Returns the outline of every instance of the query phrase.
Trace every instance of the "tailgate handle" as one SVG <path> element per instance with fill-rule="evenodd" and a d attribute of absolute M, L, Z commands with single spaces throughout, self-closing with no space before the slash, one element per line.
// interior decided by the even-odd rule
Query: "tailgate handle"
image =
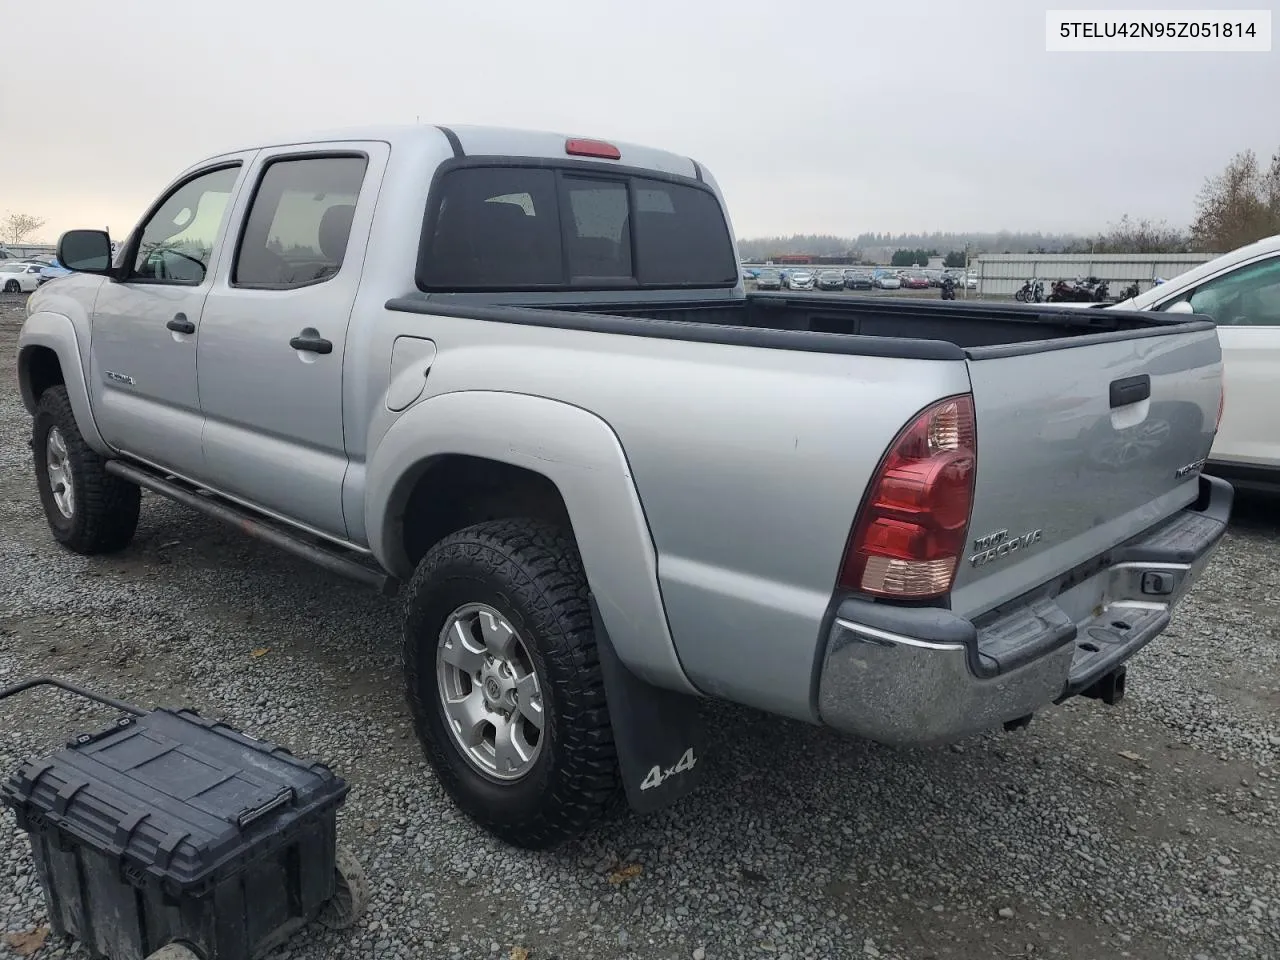
<path fill-rule="evenodd" d="M 1116 380 L 1110 383 L 1110 407 L 1113 409 L 1149 399 L 1151 392 L 1151 381 L 1149 373 Z"/>

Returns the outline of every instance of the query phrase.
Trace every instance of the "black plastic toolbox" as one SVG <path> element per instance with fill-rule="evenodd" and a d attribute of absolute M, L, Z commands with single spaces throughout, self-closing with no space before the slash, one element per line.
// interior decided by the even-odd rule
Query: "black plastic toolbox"
<path fill-rule="evenodd" d="M 283 748 L 254 738 L 188 710 L 157 709 L 145 712 L 57 681 L 37 680 L 0 692 L 0 698 L 48 682 L 128 713 L 100 733 L 79 735 L 47 759 L 29 760 L 0 784 L 0 799 L 14 810 L 18 824 L 29 834 L 36 871 L 46 899 L 52 933 L 77 938 L 92 954 L 116 960 L 141 960 L 161 951 L 170 958 L 194 955 L 205 960 L 249 960 L 263 955 L 313 919 L 336 927 L 351 924 L 364 908 L 368 888 L 356 859 L 336 846 L 336 815 L 348 792 L 347 784 L 325 766 L 297 758 Z"/>

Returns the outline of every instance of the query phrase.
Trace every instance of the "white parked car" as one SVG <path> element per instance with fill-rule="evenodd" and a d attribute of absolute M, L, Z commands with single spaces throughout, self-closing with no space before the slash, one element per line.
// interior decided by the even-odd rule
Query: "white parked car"
<path fill-rule="evenodd" d="M 815 287 L 815 277 L 813 273 L 806 270 L 796 270 L 787 274 L 785 280 L 787 289 L 794 290 L 813 290 Z"/>
<path fill-rule="evenodd" d="M 895 274 L 883 274 L 875 279 L 874 283 L 877 288 L 888 290 L 896 290 L 901 288 L 902 284 L 902 280 Z"/>
<path fill-rule="evenodd" d="M 6 293 L 29 292 L 33 291 L 38 287 L 41 271 L 47 265 L 42 263 L 22 262 L 0 262 L 0 290 Z"/>
<path fill-rule="evenodd" d="M 1115 309 L 1151 310 L 1205 314 L 1217 322 L 1224 363 L 1225 402 L 1221 424 L 1209 457 L 1212 472 L 1225 477 L 1242 487 L 1280 489 L 1280 421 L 1274 413 L 1280 406 L 1280 234 L 1247 245 L 1155 286 L 1133 298 L 1114 305 Z"/>

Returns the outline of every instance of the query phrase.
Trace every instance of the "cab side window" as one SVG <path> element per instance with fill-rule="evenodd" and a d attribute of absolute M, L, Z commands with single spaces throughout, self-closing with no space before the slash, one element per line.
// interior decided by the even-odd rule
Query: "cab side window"
<path fill-rule="evenodd" d="M 181 185 L 164 200 L 143 226 L 140 242 L 129 279 L 196 285 L 205 279 L 214 245 L 239 171 L 239 164 L 200 174 Z"/>
<path fill-rule="evenodd" d="M 326 281 L 338 273 L 345 258 L 357 201 L 367 166 L 366 157 L 327 157 L 288 158 L 271 161 L 263 173 L 248 213 L 232 276 L 233 286 L 270 289 L 289 289 Z"/>
<path fill-rule="evenodd" d="M 1211 317 L 1221 326 L 1280 326 L 1280 256 L 1251 264 L 1201 284 L 1188 295 L 1161 305 L 1162 311 L 1182 300 L 1188 301 L 1195 312 Z"/>

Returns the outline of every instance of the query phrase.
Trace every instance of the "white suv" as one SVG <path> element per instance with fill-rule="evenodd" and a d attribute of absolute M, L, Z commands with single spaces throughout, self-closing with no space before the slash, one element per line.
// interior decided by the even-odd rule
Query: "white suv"
<path fill-rule="evenodd" d="M 1238 486 L 1280 490 L 1280 420 L 1274 413 L 1280 406 L 1280 234 L 1255 242 L 1213 260 L 1114 307 L 1120 309 L 1190 312 L 1207 315 L 1217 321 L 1224 362 L 1225 410 L 1210 456 L 1213 472 L 1231 479 Z"/>

